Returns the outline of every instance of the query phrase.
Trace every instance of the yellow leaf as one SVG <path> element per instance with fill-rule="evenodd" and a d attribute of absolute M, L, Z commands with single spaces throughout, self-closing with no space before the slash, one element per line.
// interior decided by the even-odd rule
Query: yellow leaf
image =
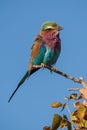
<path fill-rule="evenodd" d="M 77 110 L 82 104 L 79 102 L 75 102 L 74 105 L 74 106 Z"/>
<path fill-rule="evenodd" d="M 79 127 L 77 128 L 81 128 L 79 129 L 81 130 L 82 127 L 82 130 L 87 130 L 87 121 L 83 119 L 83 120 L 78 123 L 75 124 Z"/>
<path fill-rule="evenodd" d="M 72 130 L 71 123 L 70 121 L 69 123 L 67 116 L 65 115 L 63 115 L 62 120 L 60 124 L 60 128 L 67 127 L 69 129 L 67 130 Z"/>
<path fill-rule="evenodd" d="M 81 104 L 78 109 L 74 112 L 71 113 L 71 118 L 72 122 L 76 124 L 78 127 L 79 128 L 87 128 L 87 108 L 83 105 Z"/>
<path fill-rule="evenodd" d="M 83 98 L 86 99 L 87 99 L 87 89 L 86 88 L 82 88 L 79 90 L 81 93 Z"/>
<path fill-rule="evenodd" d="M 44 125 L 43 130 L 51 130 L 50 126 L 45 126 Z"/>
<path fill-rule="evenodd" d="M 77 97 L 77 95 L 78 94 L 74 93 L 70 95 L 70 99 L 75 99 L 76 101 Z"/>
<path fill-rule="evenodd" d="M 78 110 L 77 113 L 78 113 L 78 117 L 81 121 L 83 119 L 86 111 L 86 107 L 82 105 L 81 105 Z"/>
<path fill-rule="evenodd" d="M 55 102 L 51 104 L 52 109 L 53 108 L 57 108 L 62 106 L 62 103 L 58 102 Z"/>
<path fill-rule="evenodd" d="M 87 107 L 87 101 L 84 100 L 83 103 L 83 105 Z"/>
<path fill-rule="evenodd" d="M 71 119 L 73 123 L 75 123 L 79 122 L 77 114 L 77 111 L 73 112 L 71 114 Z"/>

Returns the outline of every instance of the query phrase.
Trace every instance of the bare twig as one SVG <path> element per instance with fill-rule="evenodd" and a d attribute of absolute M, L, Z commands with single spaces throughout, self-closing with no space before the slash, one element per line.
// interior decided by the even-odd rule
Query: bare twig
<path fill-rule="evenodd" d="M 84 77 L 75 78 L 65 73 L 58 70 L 59 69 L 54 68 L 51 66 L 44 65 L 44 68 L 48 68 L 47 69 L 56 73 L 60 75 L 73 81 L 79 83 L 83 85 L 83 87 L 87 88 L 87 82 L 82 78 Z M 42 65 L 35 65 L 32 67 L 37 68 L 43 68 Z"/>
<path fill-rule="evenodd" d="M 80 90 L 80 88 L 69 88 L 68 91 L 76 91 Z"/>

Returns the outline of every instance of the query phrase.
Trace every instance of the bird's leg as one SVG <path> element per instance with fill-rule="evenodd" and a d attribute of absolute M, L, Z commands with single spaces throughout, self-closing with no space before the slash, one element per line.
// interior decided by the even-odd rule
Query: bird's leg
<path fill-rule="evenodd" d="M 33 68 L 43 68 L 44 69 L 45 68 L 45 64 L 43 63 L 39 64 L 41 65 L 33 65 Z"/>
<path fill-rule="evenodd" d="M 57 69 L 50 65 L 48 65 L 48 66 L 43 63 L 39 64 L 41 65 L 33 65 L 33 68 L 44 68 L 42 69 L 46 68 L 50 68 L 50 72 L 54 71 L 53 72 L 59 71 Z"/>
<path fill-rule="evenodd" d="M 42 62 L 40 66 L 42 66 L 40 67 L 44 69 L 45 68 L 45 64 L 43 63 Z"/>

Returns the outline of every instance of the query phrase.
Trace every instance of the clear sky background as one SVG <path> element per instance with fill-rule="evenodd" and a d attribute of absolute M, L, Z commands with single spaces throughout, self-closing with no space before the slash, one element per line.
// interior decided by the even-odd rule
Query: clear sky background
<path fill-rule="evenodd" d="M 66 88 L 77 87 L 81 87 L 81 85 L 76 84 L 71 81 L 66 79 L 61 76 L 54 73 L 51 74 L 48 70 L 42 70 L 42 69 L 30 77 L 22 86 L 17 92 L 13 99 L 8 104 L 8 100 L 13 91 L 16 87 L 19 81 L 25 73 L 28 67 L 30 57 L 31 49 L 32 43 L 33 45 L 34 38 L 39 32 L 41 24 L 45 21 L 51 20 L 56 22 L 64 28 L 60 35 L 62 43 L 62 49 L 61 54 L 55 66 L 60 70 L 69 74 L 75 77 L 83 76 L 87 81 L 87 0 L 35 0 L 0 0 L 0 130 L 41 130 L 46 125 L 51 125 L 53 114 L 59 111 L 50 107 L 51 103 L 55 101 L 60 101 L 64 102 L 64 96 L 70 95 Z"/>

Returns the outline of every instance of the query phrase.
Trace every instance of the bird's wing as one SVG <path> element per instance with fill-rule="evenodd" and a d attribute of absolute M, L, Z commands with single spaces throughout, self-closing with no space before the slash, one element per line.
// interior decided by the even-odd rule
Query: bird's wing
<path fill-rule="evenodd" d="M 35 42 L 32 47 L 31 57 L 28 71 L 26 73 L 23 77 L 18 84 L 16 88 L 10 97 L 8 101 L 9 103 L 10 101 L 16 92 L 19 88 L 24 82 L 27 78 L 39 69 L 40 68 L 33 68 L 33 65 L 39 65 L 42 61 L 44 57 L 46 49 L 45 46 L 45 41 L 44 43 L 40 35 L 39 35 L 35 38 Z"/>
<path fill-rule="evenodd" d="M 33 44 L 32 49 L 30 61 L 29 67 L 29 71 L 31 71 L 33 67 L 33 65 L 40 65 L 42 62 L 46 51 L 46 47 L 45 46 L 46 42 L 43 42 L 42 38 L 39 34 L 35 39 L 35 43 Z"/>

